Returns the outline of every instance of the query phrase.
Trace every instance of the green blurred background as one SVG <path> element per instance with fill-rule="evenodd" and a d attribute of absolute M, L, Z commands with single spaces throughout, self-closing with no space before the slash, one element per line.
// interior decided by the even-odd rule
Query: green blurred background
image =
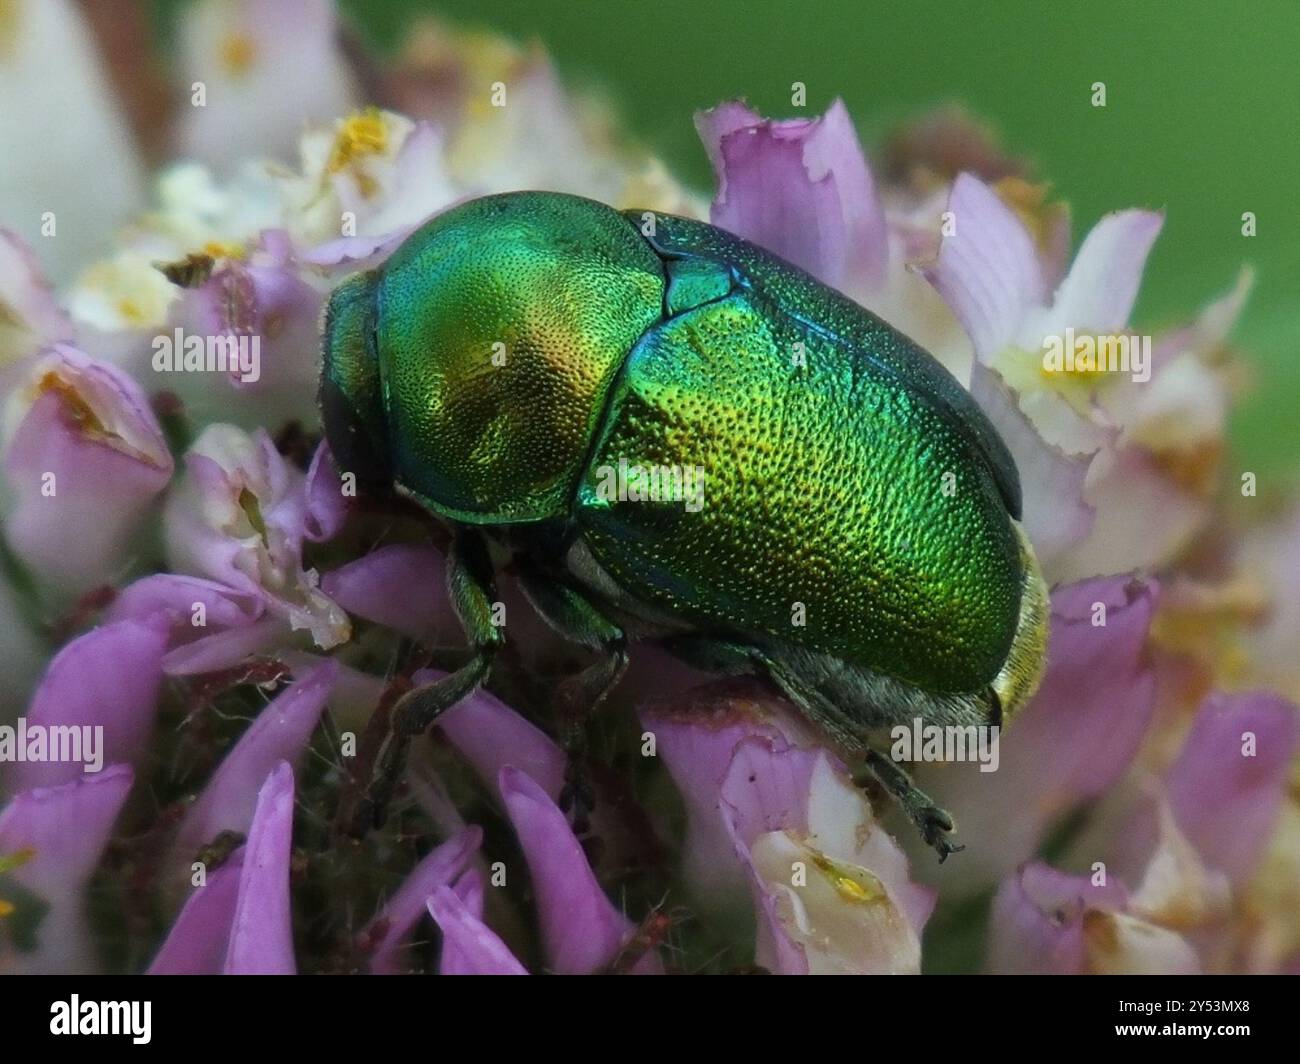
<path fill-rule="evenodd" d="M 1250 354 L 1253 382 L 1236 409 L 1232 430 L 1236 459 L 1265 477 L 1293 479 L 1300 468 L 1300 221 L 1295 180 L 1300 170 L 1300 1 L 1260 0 L 1236 4 L 1198 0 L 1096 0 L 1089 2 L 886 3 L 879 0 L 342 0 L 346 13 L 374 42 L 391 47 L 410 18 L 424 11 L 546 44 L 570 84 L 601 86 L 611 97 L 635 134 L 664 157 L 679 175 L 707 189 L 712 175 L 691 123 L 692 111 L 741 94 L 768 114 L 788 114 L 791 82 L 807 84 L 808 112 L 820 112 L 837 94 L 845 99 L 869 151 L 894 124 L 943 101 L 959 100 L 1001 129 L 1008 147 L 1030 158 L 1074 209 L 1075 242 L 1106 211 L 1134 205 L 1166 210 L 1166 225 L 1148 266 L 1136 323 L 1155 328 L 1174 322 L 1231 286 L 1243 261 L 1257 267 L 1257 285 L 1235 337 Z M 1097 80 L 1107 85 L 1107 107 L 1090 106 L 1091 86 Z M 1258 236 L 1241 236 L 1242 212 L 1256 212 Z"/>

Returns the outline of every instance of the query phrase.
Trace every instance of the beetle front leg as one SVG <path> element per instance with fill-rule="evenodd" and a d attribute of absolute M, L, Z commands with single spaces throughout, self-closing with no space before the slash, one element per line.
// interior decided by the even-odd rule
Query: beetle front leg
<path fill-rule="evenodd" d="M 595 795 L 586 774 L 587 722 L 620 680 L 628 664 L 626 637 L 622 629 L 602 614 L 593 603 L 573 587 L 549 578 L 544 574 L 526 569 L 520 573 L 520 586 L 532 606 L 547 624 L 566 640 L 586 647 L 601 655 L 599 660 L 566 681 L 561 694 L 561 740 L 567 755 L 565 782 L 559 798 L 560 807 L 572 815 L 574 831 L 578 834 L 584 834 L 589 826 L 588 817 L 595 804 Z"/>
<path fill-rule="evenodd" d="M 447 676 L 407 692 L 392 709 L 388 731 L 375 760 L 370 782 L 352 817 L 352 835 L 359 837 L 372 827 L 382 826 L 387 814 L 388 805 L 404 770 L 412 741 L 427 730 L 445 710 L 461 701 L 485 682 L 503 638 L 500 629 L 491 622 L 495 594 L 490 560 L 483 539 L 474 532 L 462 531 L 456 534 L 448 559 L 448 588 L 453 608 L 462 625 L 474 655 L 469 662 Z"/>

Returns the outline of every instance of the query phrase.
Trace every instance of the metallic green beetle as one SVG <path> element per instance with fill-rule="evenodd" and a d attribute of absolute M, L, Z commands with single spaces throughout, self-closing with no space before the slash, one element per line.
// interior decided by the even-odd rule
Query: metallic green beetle
<path fill-rule="evenodd" d="M 400 702 L 359 817 L 379 821 L 412 738 L 485 679 L 502 635 L 492 624 L 493 556 L 511 555 L 527 597 L 554 629 L 601 655 L 579 679 L 588 704 L 596 705 L 621 676 L 630 640 L 655 639 L 707 669 L 767 675 L 822 732 L 892 792 L 942 858 L 953 850 L 952 823 L 873 742 L 893 723 L 1003 724 L 1028 700 L 1038 682 L 1045 654 L 1047 590 L 1020 524 L 1020 486 L 1013 458 L 967 392 L 927 353 L 868 311 L 768 252 L 703 222 L 610 207 L 569 195 L 522 191 L 476 199 L 437 216 L 409 237 L 380 268 L 344 280 L 326 311 L 321 401 L 325 431 L 339 465 L 362 480 L 395 488 L 453 527 L 449 589 L 474 653 L 468 665 Z M 564 798 L 581 805 L 590 799 L 576 773 Z"/>

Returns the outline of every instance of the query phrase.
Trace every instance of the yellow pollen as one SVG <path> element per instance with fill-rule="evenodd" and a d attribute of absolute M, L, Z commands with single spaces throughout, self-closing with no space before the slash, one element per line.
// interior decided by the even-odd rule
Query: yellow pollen
<path fill-rule="evenodd" d="M 130 324 L 138 326 L 146 324 L 146 316 L 143 309 L 137 301 L 124 297 L 117 301 L 116 308 L 121 317 Z"/>
<path fill-rule="evenodd" d="M 1068 207 L 1062 202 L 1049 202 L 1047 197 L 1051 186 L 1047 183 L 1033 183 L 1016 176 L 1009 176 L 1001 179 L 993 186 L 995 192 L 1002 201 L 1014 211 L 1040 249 L 1047 250 L 1058 227 L 1068 216 Z"/>
<path fill-rule="evenodd" d="M 238 259 L 243 257 L 245 250 L 243 244 L 216 240 L 206 242 L 203 246 L 202 252 L 215 259 L 220 258 Z"/>
<path fill-rule="evenodd" d="M 239 77 L 245 75 L 251 68 L 256 57 L 256 45 L 249 35 L 241 31 L 234 31 L 224 37 L 219 46 L 219 56 L 222 67 L 230 76 Z"/>
<path fill-rule="evenodd" d="M 10 916 L 17 908 L 11 903 L 3 899 L 0 899 L 0 919 Z"/>
<path fill-rule="evenodd" d="M 6 855 L 0 855 L 0 873 L 5 873 L 17 868 L 31 860 L 37 854 L 34 847 L 26 847 Z"/>
<path fill-rule="evenodd" d="M 54 373 L 47 373 L 39 381 L 36 389 L 38 394 L 52 392 L 57 395 L 62 402 L 65 411 L 84 435 L 94 438 L 106 438 L 112 435 L 90 406 L 70 384 Z"/>
<path fill-rule="evenodd" d="M 881 901 L 885 895 L 878 881 L 864 870 L 853 868 L 839 864 L 818 853 L 814 858 L 814 863 L 842 898 L 846 901 L 857 904 L 868 905 Z"/>
<path fill-rule="evenodd" d="M 11 53 L 17 40 L 22 16 L 22 0 L 0 0 L 0 59 L 7 58 Z"/>
<path fill-rule="evenodd" d="M 1082 334 L 1074 334 L 1075 352 L 1065 352 L 1066 364 L 1060 369 L 1049 369 L 1040 359 L 1039 366 L 1040 375 L 1049 380 L 1059 382 L 1065 379 L 1072 379 L 1078 381 L 1090 381 L 1107 376 L 1102 360 L 1096 354 L 1098 345 L 1094 337 L 1092 346 L 1093 354 L 1089 357 L 1083 342 L 1089 338 Z M 1082 364 L 1090 361 L 1092 365 Z"/>
<path fill-rule="evenodd" d="M 344 119 L 336 136 L 327 165 L 328 172 L 336 173 L 365 157 L 384 153 L 388 145 L 388 128 L 378 108 L 370 107 Z"/>

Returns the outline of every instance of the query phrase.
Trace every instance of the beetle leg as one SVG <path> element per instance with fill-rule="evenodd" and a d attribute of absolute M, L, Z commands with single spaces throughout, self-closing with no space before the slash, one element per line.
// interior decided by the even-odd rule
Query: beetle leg
<path fill-rule="evenodd" d="M 955 829 L 951 815 L 937 805 L 917 787 L 907 772 L 892 759 L 870 748 L 866 753 L 863 771 L 887 790 L 917 827 L 926 843 L 937 851 L 941 863 L 952 853 L 961 851 L 965 846 L 950 841 L 949 834 Z M 860 787 L 864 781 L 861 775 L 855 775 L 855 781 Z"/>
<path fill-rule="evenodd" d="M 452 605 L 470 644 L 474 656 L 462 667 L 440 679 L 407 692 L 392 708 L 389 730 L 378 752 L 367 790 L 358 803 L 352 819 L 354 836 L 363 835 L 368 828 L 382 826 L 387 814 L 387 808 L 405 766 L 411 742 L 429 728 L 443 712 L 476 690 L 486 679 L 504 636 L 492 620 L 494 592 L 491 564 L 483 539 L 473 531 L 458 531 L 448 556 L 447 581 Z"/>
<path fill-rule="evenodd" d="M 913 781 L 908 773 L 893 760 L 868 746 L 865 750 L 863 772 L 884 787 L 919 830 L 924 841 L 937 852 L 941 864 L 952 853 L 961 851 L 965 846 L 951 841 L 949 836 L 956 826 L 950 814 L 935 804 Z M 778 686 L 821 727 L 845 740 L 846 736 L 838 725 L 839 715 L 818 690 L 805 683 L 779 660 L 758 652 Z M 865 781 L 861 772 L 854 776 L 855 783 L 861 787 Z M 861 747 L 861 742 L 848 740 L 845 745 Z"/>
<path fill-rule="evenodd" d="M 842 723 L 843 717 L 814 686 L 805 681 L 779 657 L 757 647 L 699 636 L 687 636 L 665 640 L 664 645 L 685 659 L 716 671 L 732 673 L 757 672 L 766 674 L 807 718 L 851 749 L 863 749 L 863 741 L 845 729 Z M 885 789 L 917 827 L 926 843 L 937 851 L 941 863 L 951 854 L 965 848 L 949 839 L 954 828 L 953 818 L 918 788 L 904 769 L 891 759 L 866 746 L 863 771 Z M 861 786 L 867 781 L 858 773 L 854 782 Z"/>
<path fill-rule="evenodd" d="M 569 585 L 550 579 L 542 573 L 526 568 L 520 572 L 520 586 L 530 603 L 542 619 L 563 638 L 600 654 L 600 659 L 567 681 L 561 697 L 561 740 L 567 754 L 565 782 L 559 798 L 560 808 L 572 813 L 574 832 L 582 834 L 589 828 L 588 817 L 594 805 L 595 796 L 586 775 L 587 725 L 590 718 L 621 678 L 628 664 L 627 639 L 622 629 L 602 614 L 595 604 Z"/>

